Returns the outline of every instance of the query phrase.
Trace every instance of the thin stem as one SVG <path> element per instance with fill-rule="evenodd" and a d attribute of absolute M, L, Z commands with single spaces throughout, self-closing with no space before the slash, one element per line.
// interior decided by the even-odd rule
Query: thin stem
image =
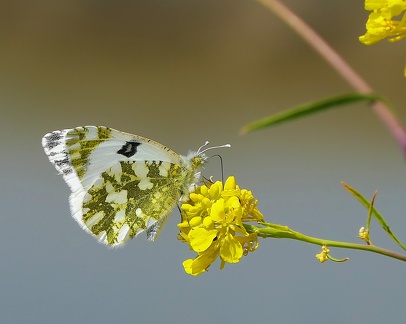
<path fill-rule="evenodd" d="M 278 0 L 257 0 L 284 21 L 299 35 L 319 53 L 336 71 L 340 75 L 356 90 L 362 93 L 369 93 L 373 92 L 372 87 L 322 38 L 299 17 L 295 14 L 286 6 Z M 399 121 L 385 104 L 377 101 L 372 104 L 372 108 L 378 116 L 383 122 L 398 142 L 405 155 L 406 153 L 406 133 L 403 127 Z"/>
<path fill-rule="evenodd" d="M 315 238 L 308 236 L 302 234 L 298 232 L 294 232 L 295 237 L 291 238 L 294 239 L 299 240 L 313 244 L 320 245 L 325 245 L 329 247 L 344 248 L 349 249 L 362 250 L 384 255 L 393 258 L 401 260 L 406 262 L 406 256 L 389 250 L 378 247 L 374 245 L 369 245 L 346 242 L 337 241 L 322 239 Z"/>
<path fill-rule="evenodd" d="M 293 230 L 286 226 L 275 224 L 263 223 L 268 227 L 258 227 L 250 225 L 244 224 L 244 226 L 249 233 L 256 233 L 261 237 L 284 238 L 297 240 L 320 246 L 324 245 L 328 247 L 344 248 L 349 249 L 362 250 L 379 254 L 383 255 L 400 260 L 406 262 L 406 256 L 389 250 L 378 247 L 374 245 L 367 245 L 354 243 L 329 240 L 308 236 L 301 233 Z"/>

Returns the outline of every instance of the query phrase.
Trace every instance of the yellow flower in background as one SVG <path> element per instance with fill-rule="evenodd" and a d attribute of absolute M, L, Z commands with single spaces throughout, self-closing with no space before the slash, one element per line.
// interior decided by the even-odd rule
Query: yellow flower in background
<path fill-rule="evenodd" d="M 239 188 L 234 177 L 230 176 L 224 185 L 219 181 L 208 186 L 204 185 L 197 188 L 195 192 L 190 194 L 188 202 L 183 204 L 181 209 L 182 221 L 178 226 L 180 230 L 179 239 L 189 244 L 190 248 L 197 253 L 197 257 L 182 262 L 186 273 L 196 276 L 206 271 L 211 264 L 220 256 L 221 262 L 220 269 L 224 268 L 225 263 L 237 263 L 245 255 L 257 249 L 258 245 L 257 234 L 253 233 L 249 234 L 244 228 L 243 223 L 257 221 L 263 221 L 263 215 L 257 208 L 257 201 L 249 190 Z"/>
<path fill-rule="evenodd" d="M 372 11 L 370 14 L 366 26 L 367 31 L 365 35 L 359 37 L 360 42 L 366 45 L 372 45 L 388 37 L 390 42 L 398 41 L 406 37 L 406 16 L 403 14 L 406 9 L 406 0 L 365 0 L 365 10 Z"/>

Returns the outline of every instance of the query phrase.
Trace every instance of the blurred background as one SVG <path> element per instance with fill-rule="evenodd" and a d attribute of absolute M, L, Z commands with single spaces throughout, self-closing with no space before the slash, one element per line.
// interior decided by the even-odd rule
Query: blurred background
<path fill-rule="evenodd" d="M 233 147 L 219 151 L 224 161 L 226 175 L 235 174 L 240 185 L 253 191 L 267 220 L 287 225 L 306 234 L 330 239 L 357 242 L 358 229 L 365 224 L 367 211 L 341 187 L 340 181 L 345 181 L 369 197 L 378 189 L 376 205 L 399 237 L 406 241 L 405 189 L 406 167 L 405 159 L 397 144 L 375 114 L 364 104 L 353 105 L 244 136 L 238 134 L 245 123 L 299 104 L 352 90 L 338 75 L 281 21 L 256 1 L 232 0 L 134 0 L 130 1 L 92 0 L 13 0 L 0 3 L 0 177 L 0 314 L 3 323 L 245 323 L 249 322 L 296 323 L 398 323 L 404 320 L 405 266 L 402 262 L 363 252 L 332 249 L 332 255 L 338 258 L 349 257 L 349 262 L 320 264 L 315 257 L 320 247 L 287 240 L 261 240 L 260 248 L 237 264 L 227 266 L 220 272 L 218 262 L 200 277 L 191 277 L 184 273 L 182 261 L 195 255 L 176 239 L 179 216 L 175 210 L 158 240 L 151 245 L 142 235 L 121 249 L 109 250 L 81 230 L 70 215 L 68 201 L 69 189 L 45 156 L 40 143 L 42 135 L 53 130 L 85 125 L 103 125 L 154 139 L 183 154 L 196 149 L 207 139 L 213 144 L 231 143 Z M 285 2 L 323 36 L 380 93 L 388 97 L 395 105 L 399 118 L 406 123 L 404 86 L 405 42 L 390 44 L 385 41 L 369 48 L 358 42 L 358 36 L 364 34 L 368 15 L 361 1 L 290 0 Z M 372 228 L 372 243 L 399 251 L 374 221 Z M 204 174 L 219 177 L 221 168 L 214 158 Z"/>

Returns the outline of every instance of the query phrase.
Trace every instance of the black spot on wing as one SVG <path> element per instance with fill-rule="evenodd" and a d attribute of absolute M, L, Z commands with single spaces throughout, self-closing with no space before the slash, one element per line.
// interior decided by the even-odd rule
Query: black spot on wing
<path fill-rule="evenodd" d="M 116 152 L 129 158 L 130 157 L 136 154 L 137 150 L 137 147 L 142 144 L 138 142 L 133 140 L 134 141 L 129 141 L 124 144 L 121 149 Z"/>

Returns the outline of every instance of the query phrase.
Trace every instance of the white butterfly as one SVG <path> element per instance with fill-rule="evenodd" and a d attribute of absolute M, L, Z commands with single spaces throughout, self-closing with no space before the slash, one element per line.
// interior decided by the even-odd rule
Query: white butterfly
<path fill-rule="evenodd" d="M 45 135 L 42 140 L 42 145 L 49 159 L 71 189 L 70 206 L 72 215 L 82 228 L 98 238 L 100 242 L 110 246 L 119 246 L 145 230 L 147 234 L 147 239 L 152 241 L 156 238 L 170 213 L 182 196 L 189 193 L 189 188 L 199 179 L 200 171 L 207 159 L 202 149 L 207 143 L 196 152 L 191 152 L 186 156 L 181 156 L 163 145 L 149 139 L 100 126 L 88 126 L 51 132 Z"/>

